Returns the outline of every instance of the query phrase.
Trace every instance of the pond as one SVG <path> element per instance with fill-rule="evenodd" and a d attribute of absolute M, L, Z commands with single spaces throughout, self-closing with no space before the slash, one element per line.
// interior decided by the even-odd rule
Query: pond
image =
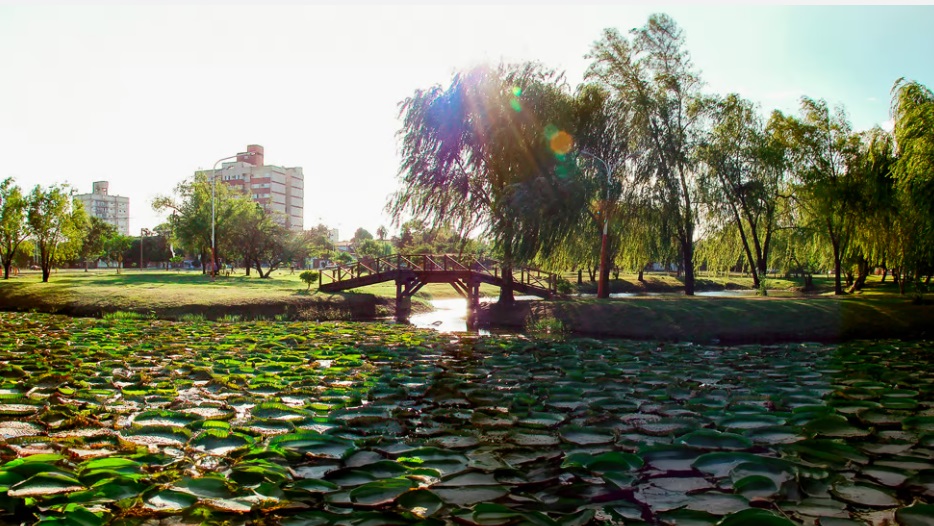
<path fill-rule="evenodd" d="M 389 324 L 235 323 L 91 320 L 27 314 L 0 315 L 0 523 L 131 524 L 172 516 L 209 524 L 245 524 L 262 518 L 265 524 L 683 524 L 766 525 L 929 524 L 934 512 L 934 348 L 930 342 L 875 341 L 840 345 L 708 346 L 585 339 L 560 340 L 442 334 Z"/>

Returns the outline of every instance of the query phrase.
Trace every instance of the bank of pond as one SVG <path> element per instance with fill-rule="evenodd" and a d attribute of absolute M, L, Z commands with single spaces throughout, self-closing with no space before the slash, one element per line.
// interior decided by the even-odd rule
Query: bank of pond
<path fill-rule="evenodd" d="M 873 340 L 835 344 L 725 345 L 556 337 L 498 336 L 440 332 L 380 323 L 220 322 L 74 318 L 42 314 L 0 313 L 0 524 L 154 524 L 158 522 L 220 524 L 623 524 L 826 525 L 875 524 L 928 525 L 934 513 L 934 346 L 929 341 Z"/>

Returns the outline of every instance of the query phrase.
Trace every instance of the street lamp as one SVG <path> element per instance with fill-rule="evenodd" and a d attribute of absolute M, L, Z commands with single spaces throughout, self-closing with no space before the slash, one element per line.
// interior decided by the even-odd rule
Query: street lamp
<path fill-rule="evenodd" d="M 607 252 L 610 191 L 611 178 L 613 169 L 605 160 L 585 150 L 579 150 L 580 154 L 585 155 L 600 162 L 604 167 L 607 174 L 607 193 L 603 211 L 604 219 L 599 267 L 599 273 L 597 295 L 598 298 L 609 298 L 608 275 L 608 256 Z"/>
<path fill-rule="evenodd" d="M 216 178 L 217 165 L 224 161 L 237 158 L 241 156 L 253 156 L 257 152 L 245 152 L 235 155 L 219 159 L 214 163 L 211 174 L 212 183 L 211 206 L 211 280 L 214 281 L 216 274 L 216 250 L 215 227 L 216 216 L 215 213 L 215 200 Z"/>

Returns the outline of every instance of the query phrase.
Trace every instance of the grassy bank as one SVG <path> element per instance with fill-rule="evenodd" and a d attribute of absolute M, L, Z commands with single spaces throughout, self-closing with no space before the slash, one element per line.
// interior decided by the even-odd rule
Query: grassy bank
<path fill-rule="evenodd" d="M 492 320 L 515 326 L 534 327 L 610 337 L 680 341 L 735 343 L 789 341 L 840 341 L 870 338 L 930 338 L 934 324 L 934 305 L 917 304 L 914 297 L 900 295 L 893 284 L 879 282 L 877 278 L 870 280 L 864 290 L 856 294 L 841 296 L 822 294 L 804 295 L 775 290 L 767 297 L 706 297 L 662 296 L 601 300 L 590 298 L 575 298 L 559 301 L 520 303 L 513 310 L 490 306 L 481 314 L 482 321 Z"/>
<path fill-rule="evenodd" d="M 836 298 L 825 293 L 804 295 L 794 291 L 799 284 L 785 280 L 769 280 L 772 289 L 767 297 L 707 297 L 655 296 L 600 300 L 581 296 L 558 301 L 520 302 L 518 309 L 500 309 L 493 305 L 481 313 L 481 320 L 497 326 L 512 326 L 522 330 L 534 327 L 611 337 L 703 342 L 838 341 L 860 338 L 928 338 L 934 323 L 934 306 L 913 304 L 910 298 L 899 295 L 894 285 L 872 278 L 863 292 Z M 394 283 L 377 284 L 352 293 L 326 294 L 308 290 L 295 273 L 276 272 L 271 279 L 235 275 L 212 280 L 197 272 L 124 271 L 121 275 L 111 271 L 62 271 L 52 276 L 50 283 L 41 283 L 39 273 L 27 273 L 0 283 L 0 309 L 68 314 L 78 316 L 102 316 L 112 313 L 129 312 L 161 319 L 203 318 L 208 319 L 327 320 L 370 319 L 394 316 Z M 642 283 L 634 275 L 612 280 L 613 291 L 642 293 L 683 291 L 677 278 L 664 274 L 648 274 Z M 431 309 L 426 300 L 457 297 L 452 287 L 446 284 L 427 285 L 413 303 L 414 311 Z M 747 278 L 730 276 L 717 278 L 700 277 L 700 290 L 747 289 Z M 818 290 L 828 290 L 830 283 L 828 279 L 815 279 Z M 498 288 L 483 286 L 481 293 L 495 298 Z"/>

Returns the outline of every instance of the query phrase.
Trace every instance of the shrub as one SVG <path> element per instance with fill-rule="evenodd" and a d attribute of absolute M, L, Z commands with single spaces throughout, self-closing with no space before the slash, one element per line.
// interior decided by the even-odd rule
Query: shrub
<path fill-rule="evenodd" d="M 319 278 L 319 272 L 310 270 L 302 271 L 299 276 L 302 281 L 307 284 L 308 288 L 305 290 L 310 290 L 311 285 L 316 282 Z"/>

